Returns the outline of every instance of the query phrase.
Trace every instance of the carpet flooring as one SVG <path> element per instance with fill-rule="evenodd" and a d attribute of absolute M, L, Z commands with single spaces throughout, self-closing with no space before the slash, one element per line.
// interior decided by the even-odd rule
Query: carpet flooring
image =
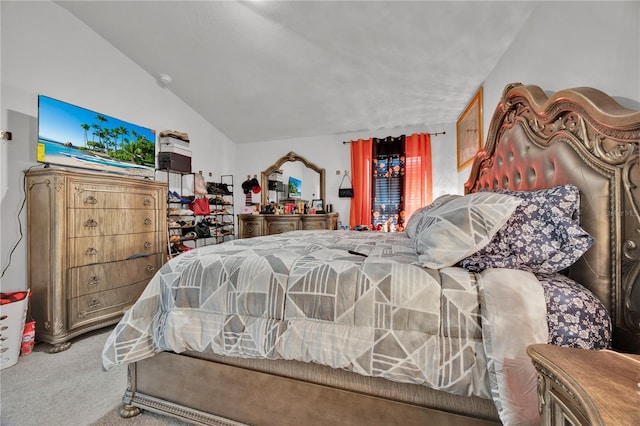
<path fill-rule="evenodd" d="M 68 426 L 98 425 L 103 426 L 118 425 L 131 426 L 182 425 L 188 424 L 169 417 L 145 411 L 140 415 L 130 419 L 122 419 L 118 413 L 127 382 L 125 366 L 117 366 L 106 372 L 102 370 L 101 361 L 102 348 L 112 327 L 109 327 L 83 335 L 73 340 L 70 348 L 66 351 L 55 354 L 48 353 L 50 345 L 37 343 L 32 354 L 19 357 L 17 364 L 0 370 L 0 425 L 5 426 L 29 426 L 33 425 Z"/>

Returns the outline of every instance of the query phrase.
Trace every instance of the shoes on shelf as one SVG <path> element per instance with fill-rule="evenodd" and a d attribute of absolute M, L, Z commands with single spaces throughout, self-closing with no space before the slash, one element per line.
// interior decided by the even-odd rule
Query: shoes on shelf
<path fill-rule="evenodd" d="M 228 210 L 223 208 L 224 209 L 216 209 L 211 212 L 213 214 L 225 215 L 229 215 L 229 214 Z"/>
<path fill-rule="evenodd" d="M 230 200 L 227 200 L 222 197 L 223 196 L 217 195 L 216 194 L 215 198 L 209 198 L 209 204 L 214 205 L 230 205 L 232 204 Z"/>
<path fill-rule="evenodd" d="M 207 191 L 209 194 L 228 195 L 233 195 L 233 192 L 231 191 L 226 183 L 208 182 L 206 183 L 207 187 Z"/>
<path fill-rule="evenodd" d="M 184 221 L 186 220 L 181 220 L 176 222 L 182 227 L 180 228 L 193 228 L 195 225 L 195 220 L 190 220 Z"/>
<path fill-rule="evenodd" d="M 188 204 L 192 202 L 195 198 L 195 196 L 181 196 L 175 191 L 168 191 L 168 197 L 167 199 L 169 203 L 173 203 Z"/>
<path fill-rule="evenodd" d="M 182 226 L 182 225 L 175 221 L 171 220 L 168 221 L 168 226 L 170 229 L 174 229 L 181 228 Z"/>
<path fill-rule="evenodd" d="M 175 191 L 171 192 L 170 190 L 169 193 L 169 198 L 170 202 L 186 204 L 190 203 L 196 198 L 193 196 L 181 196 Z"/>
<path fill-rule="evenodd" d="M 181 198 L 177 196 L 176 192 L 168 191 L 168 202 L 171 203 L 179 203 L 181 202 Z"/>
<path fill-rule="evenodd" d="M 181 252 L 185 252 L 191 250 L 192 250 L 192 248 L 183 244 L 178 242 L 179 243 L 174 243 L 174 247 Z"/>
<path fill-rule="evenodd" d="M 188 209 L 183 209 L 169 208 L 168 211 L 168 215 L 175 216 L 194 216 L 194 212 L 192 210 Z"/>
<path fill-rule="evenodd" d="M 216 218 L 212 217 L 207 217 L 203 219 L 202 222 L 203 223 L 211 227 L 221 226 L 220 222 L 217 221 Z"/>

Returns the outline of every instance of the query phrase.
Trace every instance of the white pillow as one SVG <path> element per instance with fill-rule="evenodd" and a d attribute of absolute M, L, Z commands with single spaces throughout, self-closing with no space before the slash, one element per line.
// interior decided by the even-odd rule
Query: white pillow
<path fill-rule="evenodd" d="M 423 213 L 419 232 L 414 240 L 420 266 L 436 269 L 451 266 L 485 246 L 508 220 L 522 199 L 510 195 L 487 192 L 480 192 L 458 197 L 452 198 L 440 205 Z"/>

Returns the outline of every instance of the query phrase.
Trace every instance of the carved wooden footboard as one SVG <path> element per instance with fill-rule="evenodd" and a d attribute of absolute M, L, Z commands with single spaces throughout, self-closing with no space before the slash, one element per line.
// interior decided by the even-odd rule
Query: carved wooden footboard
<path fill-rule="evenodd" d="M 224 357 L 216 357 L 216 362 L 185 355 L 164 352 L 129 366 L 129 387 L 123 399 L 124 403 L 121 414 L 124 418 L 138 415 L 140 408 L 179 418 L 191 423 L 223 426 L 250 425 L 296 426 L 303 425 L 316 426 L 335 425 L 347 426 L 368 425 L 386 425 L 421 426 L 428 424 L 462 426 L 500 424 L 491 400 L 458 396 L 432 390 L 423 386 L 389 382 L 385 380 L 361 376 L 347 371 L 335 370 L 321 366 L 312 366 L 315 370 L 308 376 L 320 382 L 331 382 L 332 386 L 280 375 L 223 363 Z M 282 374 L 291 374 L 291 368 L 304 369 L 308 367 L 304 362 L 279 362 Z M 429 408 L 435 405 L 441 409 Z"/>

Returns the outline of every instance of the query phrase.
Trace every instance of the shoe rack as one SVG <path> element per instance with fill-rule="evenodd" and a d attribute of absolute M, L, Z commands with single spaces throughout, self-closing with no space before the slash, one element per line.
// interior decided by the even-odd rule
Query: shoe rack
<path fill-rule="evenodd" d="M 233 175 L 222 175 L 219 182 L 207 182 L 207 189 L 211 213 L 208 219 L 211 230 L 211 234 L 218 244 L 235 239 L 235 220 L 233 190 Z"/>
<path fill-rule="evenodd" d="M 166 177 L 169 189 L 167 195 L 167 247 L 169 259 L 184 252 L 203 246 L 221 243 L 235 238 L 235 220 L 233 198 L 233 175 L 222 175 L 219 182 L 206 182 L 207 188 L 207 198 L 211 212 L 207 215 L 196 214 L 190 206 L 196 197 L 194 192 L 195 184 L 195 173 L 160 169 Z M 204 237 L 195 227 L 204 225 L 208 227 L 209 235 Z"/>
<path fill-rule="evenodd" d="M 167 243 L 168 257 L 171 258 L 185 251 L 195 248 L 195 241 L 197 237 L 195 230 L 197 219 L 195 213 L 191 210 L 189 205 L 195 198 L 193 191 L 195 183 L 195 173 L 191 172 L 183 172 L 166 169 L 160 169 L 166 177 L 166 182 L 168 183 L 167 204 Z"/>

